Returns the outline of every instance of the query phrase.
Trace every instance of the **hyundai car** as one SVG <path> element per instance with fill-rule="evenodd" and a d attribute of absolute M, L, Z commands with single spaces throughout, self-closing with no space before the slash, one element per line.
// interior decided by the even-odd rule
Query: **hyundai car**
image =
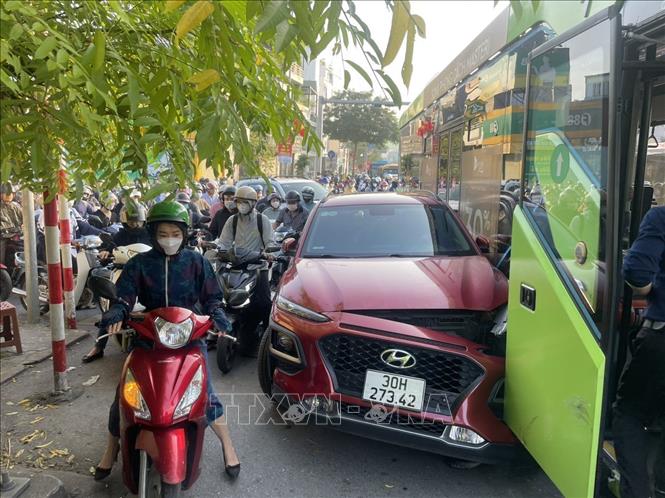
<path fill-rule="evenodd" d="M 502 420 L 506 309 L 508 290 L 507 279 L 487 259 L 488 239 L 472 237 L 453 210 L 431 194 L 380 193 L 372 194 L 352 194 L 325 198 L 312 212 L 299 241 L 287 241 L 284 249 L 294 257 L 282 280 L 272 308 L 271 319 L 259 351 L 259 379 L 264 392 L 289 407 L 285 414 L 366 437 L 441 454 L 459 460 L 484 463 L 506 461 L 521 453 L 516 438 Z"/>

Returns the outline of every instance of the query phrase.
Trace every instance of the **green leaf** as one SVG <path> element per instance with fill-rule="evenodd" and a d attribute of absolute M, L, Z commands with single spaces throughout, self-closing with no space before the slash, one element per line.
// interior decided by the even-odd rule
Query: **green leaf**
<path fill-rule="evenodd" d="M 111 8 L 125 24 L 132 26 L 132 22 L 130 18 L 125 11 L 123 7 L 118 0 L 109 0 L 109 5 Z"/>
<path fill-rule="evenodd" d="M 275 50 L 278 52 L 282 52 L 293 40 L 298 32 L 298 28 L 294 25 L 289 23 L 288 20 L 284 20 L 278 25 L 276 30 L 275 45 Z"/>
<path fill-rule="evenodd" d="M 128 84 L 128 97 L 132 116 L 135 114 L 138 108 L 140 96 L 139 84 L 137 79 L 132 72 L 128 70 L 127 72 Z"/>
<path fill-rule="evenodd" d="M 19 39 L 22 35 L 24 31 L 23 25 L 19 23 L 17 23 L 12 27 L 9 33 L 9 39 L 11 40 L 15 40 Z"/>
<path fill-rule="evenodd" d="M 401 105 L 402 103 L 401 95 L 399 89 L 395 83 L 390 76 L 388 76 L 385 72 L 381 71 L 377 71 L 377 72 L 388 86 L 387 89 L 396 105 Z"/>
<path fill-rule="evenodd" d="M 310 56 L 310 60 L 314 59 L 322 52 L 323 52 L 337 35 L 339 29 L 337 24 L 331 26 L 329 30 L 322 35 L 320 40 L 311 48 Z"/>
<path fill-rule="evenodd" d="M 43 59 L 48 56 L 51 51 L 55 48 L 57 44 L 57 40 L 54 36 L 50 36 L 45 38 L 37 49 L 34 54 L 34 58 L 38 60 Z"/>
<path fill-rule="evenodd" d="M 97 31 L 94 36 L 93 43 L 94 47 L 93 70 L 98 71 L 103 67 L 105 56 L 105 34 L 101 31 Z"/>
<path fill-rule="evenodd" d="M 166 0 L 165 5 L 165 12 L 169 13 L 174 11 L 178 9 L 185 1 L 186 0 Z"/>
<path fill-rule="evenodd" d="M 159 133 L 148 133 L 144 135 L 139 139 L 138 143 L 143 144 L 159 141 L 162 137 L 163 136 Z"/>
<path fill-rule="evenodd" d="M 414 14 L 411 17 L 413 22 L 415 25 L 417 29 L 418 35 L 423 38 L 427 37 L 426 36 L 426 25 L 424 20 L 421 16 Z"/>
<path fill-rule="evenodd" d="M 510 0 L 510 5 L 516 17 L 516 18 L 520 18 L 522 16 L 523 10 L 521 3 L 521 0 Z"/>
<path fill-rule="evenodd" d="M 349 86 L 351 76 L 349 71 L 348 70 L 344 70 L 344 89 L 348 89 L 348 84 Z"/>
<path fill-rule="evenodd" d="M 134 120 L 134 125 L 141 127 L 149 128 L 156 126 L 161 126 L 161 122 L 155 118 L 150 116 L 144 116 Z"/>
<path fill-rule="evenodd" d="M 69 55 L 67 51 L 63 48 L 60 48 L 57 52 L 56 56 L 56 60 L 58 64 L 62 66 L 66 65 L 69 59 Z"/>
<path fill-rule="evenodd" d="M 413 70 L 413 62 L 412 64 L 414 45 L 416 30 L 413 25 L 410 25 L 408 30 L 406 44 L 406 50 L 401 74 L 404 84 L 408 89 L 410 82 Z"/>
<path fill-rule="evenodd" d="M 409 22 L 409 18 L 408 5 L 402 0 L 396 0 L 393 8 L 393 12 L 391 28 L 388 44 L 383 59 L 383 67 L 391 64 L 397 55 L 407 33 Z"/>
<path fill-rule="evenodd" d="M 222 5 L 225 10 L 235 19 L 243 23 L 246 19 L 247 0 L 222 0 Z"/>
<path fill-rule="evenodd" d="M 0 82 L 15 93 L 20 94 L 21 93 L 19 88 L 17 85 L 9 76 L 3 69 L 0 69 Z"/>
<path fill-rule="evenodd" d="M 359 74 L 363 77 L 370 87 L 372 87 L 373 86 L 371 78 L 363 68 L 354 62 L 350 60 L 346 59 L 344 63 L 347 63 Z"/>
<path fill-rule="evenodd" d="M 288 18 L 289 14 L 289 11 L 284 0 L 274 0 L 267 4 L 262 14 L 259 18 L 254 29 L 254 33 L 257 34 L 276 27 L 281 22 Z"/>
<path fill-rule="evenodd" d="M 205 159 L 213 157 L 214 155 L 218 139 L 220 127 L 219 118 L 213 115 L 207 118 L 203 123 L 201 127 L 197 132 L 195 142 L 196 140 L 197 150 L 201 159 Z"/>
<path fill-rule="evenodd" d="M 175 191 L 176 187 L 174 183 L 170 182 L 166 182 L 162 183 L 160 182 L 155 185 L 147 191 L 144 195 L 145 200 L 149 200 L 153 199 L 162 194 L 168 192 Z"/>
<path fill-rule="evenodd" d="M 532 8 L 534 12 L 538 12 L 537 11 L 540 5 L 540 0 L 531 0 Z"/>
<path fill-rule="evenodd" d="M 262 2 L 253 0 L 246 3 L 246 11 L 245 13 L 246 17 L 246 21 L 249 21 L 254 18 L 258 15 L 262 6 Z"/>

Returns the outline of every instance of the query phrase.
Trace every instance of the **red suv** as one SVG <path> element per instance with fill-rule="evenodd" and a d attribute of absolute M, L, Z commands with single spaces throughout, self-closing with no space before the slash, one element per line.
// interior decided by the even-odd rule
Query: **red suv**
<path fill-rule="evenodd" d="M 502 420 L 505 324 L 508 287 L 506 277 L 493 267 L 450 207 L 429 195 L 379 193 L 334 197 L 323 200 L 311 214 L 273 305 L 270 326 L 263 338 L 259 359 L 259 378 L 264 392 L 290 405 L 286 413 L 296 421 L 304 419 L 330 425 L 358 435 L 471 461 L 493 463 L 512 457 L 520 445 Z"/>

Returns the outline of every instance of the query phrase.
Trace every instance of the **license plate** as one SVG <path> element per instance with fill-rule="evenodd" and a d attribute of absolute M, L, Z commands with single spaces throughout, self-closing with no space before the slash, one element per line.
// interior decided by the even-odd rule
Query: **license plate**
<path fill-rule="evenodd" d="M 426 384 L 425 380 L 417 378 L 371 370 L 367 370 L 366 375 L 363 393 L 363 399 L 374 402 L 401 407 L 407 409 L 421 411 L 423 403 L 424 395 Z"/>

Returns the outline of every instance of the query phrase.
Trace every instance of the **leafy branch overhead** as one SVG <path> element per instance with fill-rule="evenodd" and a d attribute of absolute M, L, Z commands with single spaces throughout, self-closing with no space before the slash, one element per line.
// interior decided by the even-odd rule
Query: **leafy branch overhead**
<path fill-rule="evenodd" d="M 59 166 L 64 161 L 77 190 L 85 183 L 106 187 L 119 185 L 131 177 L 148 179 L 148 166 L 166 152 L 173 166 L 162 173 L 151 195 L 192 180 L 197 161 L 205 160 L 219 175 L 240 163 L 248 173 L 259 173 L 256 158 L 257 151 L 249 136 L 271 137 L 277 143 L 289 140 L 295 132 L 293 122 L 308 123 L 296 104 L 299 91 L 286 76 L 291 65 L 314 59 L 329 46 L 336 54 L 353 45 L 362 48 L 366 60 L 348 64 L 371 84 L 369 73 L 396 102 L 402 101 L 396 85 L 382 70 L 406 43 L 406 55 L 401 74 L 408 85 L 415 32 L 424 37 L 424 21 L 410 14 L 408 1 L 387 2 L 393 13 L 392 31 L 385 54 L 375 43 L 365 22 L 357 15 L 354 1 L 248 0 L 200 0 L 73 2 L 68 0 L 32 1 L 6 0 L 0 3 L 0 81 L 2 178 L 10 178 L 34 190 L 57 189 Z M 308 126 L 302 141 L 306 148 L 320 149 L 320 143 Z"/>

